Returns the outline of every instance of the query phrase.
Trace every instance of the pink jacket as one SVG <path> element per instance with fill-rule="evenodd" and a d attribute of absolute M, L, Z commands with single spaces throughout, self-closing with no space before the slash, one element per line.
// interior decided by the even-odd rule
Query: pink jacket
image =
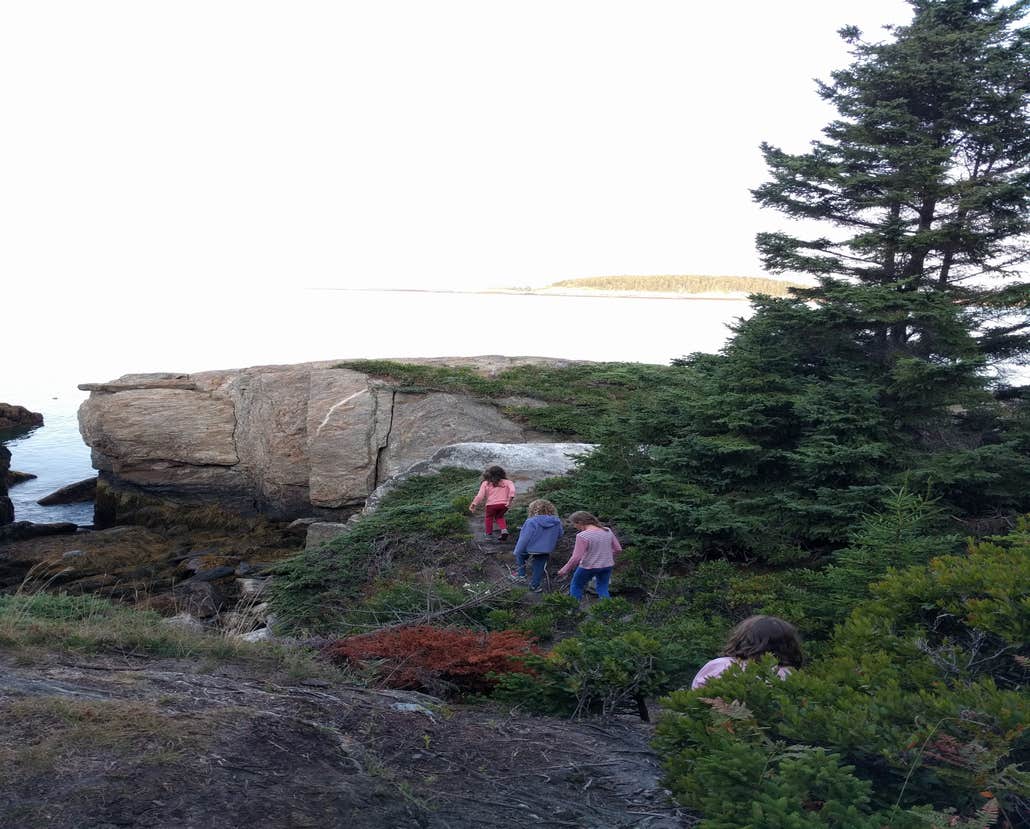
<path fill-rule="evenodd" d="M 614 554 L 621 552 L 622 548 L 616 536 L 609 528 L 596 528 L 581 531 L 577 534 L 573 553 L 566 565 L 559 570 L 559 575 L 566 575 L 578 566 L 587 569 L 599 569 L 614 566 Z"/>
<path fill-rule="evenodd" d="M 734 665 L 746 666 L 746 660 L 739 659 L 732 657 L 720 657 L 706 663 L 695 676 L 691 684 L 692 690 L 703 686 L 708 680 L 718 676 Z M 776 672 L 780 679 L 784 679 L 792 672 L 791 668 L 784 666 L 779 666 Z"/>
<path fill-rule="evenodd" d="M 500 483 L 496 486 L 485 480 L 482 482 L 478 492 L 472 502 L 472 506 L 477 506 L 485 497 L 487 506 L 499 504 L 509 505 L 515 496 L 515 487 L 513 481 L 506 479 L 502 479 Z"/>

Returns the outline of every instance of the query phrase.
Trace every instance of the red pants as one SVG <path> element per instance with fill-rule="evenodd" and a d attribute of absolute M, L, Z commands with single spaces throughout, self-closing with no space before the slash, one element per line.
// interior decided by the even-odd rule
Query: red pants
<path fill-rule="evenodd" d="M 485 506 L 485 524 L 484 526 L 486 535 L 490 535 L 493 531 L 494 520 L 501 531 L 507 531 L 507 527 L 504 515 L 508 508 L 506 504 L 493 504 Z"/>

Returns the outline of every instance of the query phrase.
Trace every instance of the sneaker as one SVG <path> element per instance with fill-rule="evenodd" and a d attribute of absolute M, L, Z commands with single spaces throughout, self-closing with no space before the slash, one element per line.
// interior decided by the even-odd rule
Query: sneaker
<path fill-rule="evenodd" d="M 543 586 L 539 585 L 535 587 L 531 587 L 530 592 L 539 594 L 543 592 Z"/>
<path fill-rule="evenodd" d="M 515 583 L 524 584 L 526 583 L 526 577 L 515 574 L 510 574 L 508 578 L 511 581 Z"/>
<path fill-rule="evenodd" d="M 499 537 L 501 542 L 502 541 L 506 541 L 508 539 L 509 533 L 507 530 L 502 530 Z"/>

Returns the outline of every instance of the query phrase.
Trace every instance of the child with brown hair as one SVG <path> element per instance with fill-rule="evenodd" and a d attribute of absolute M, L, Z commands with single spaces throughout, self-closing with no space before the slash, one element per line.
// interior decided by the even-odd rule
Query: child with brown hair
<path fill-rule="evenodd" d="M 793 625 L 777 617 L 758 615 L 745 619 L 731 631 L 721 656 L 706 663 L 692 680 L 691 689 L 699 688 L 734 665 L 745 666 L 749 660 L 771 653 L 777 658 L 777 674 L 782 680 L 803 662 L 800 638 Z"/>
<path fill-rule="evenodd" d="M 487 537 L 492 537 L 495 520 L 500 531 L 500 541 L 506 540 L 509 534 L 504 516 L 515 497 L 515 487 L 513 482 L 507 479 L 506 472 L 501 466 L 492 465 L 484 471 L 479 491 L 469 506 L 469 511 L 474 512 L 479 503 L 485 499 L 485 508 L 484 529 Z"/>

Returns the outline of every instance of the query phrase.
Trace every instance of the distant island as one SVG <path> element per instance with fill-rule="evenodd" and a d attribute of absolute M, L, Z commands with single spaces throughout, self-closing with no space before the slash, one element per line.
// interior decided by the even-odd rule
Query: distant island
<path fill-rule="evenodd" d="M 535 291 L 552 292 L 577 291 L 684 295 L 717 295 L 740 294 L 745 295 L 759 293 L 774 296 L 787 296 L 791 287 L 804 287 L 799 283 L 764 277 L 693 275 L 661 275 L 641 276 L 623 275 L 594 277 L 562 280 Z"/>
<path fill-rule="evenodd" d="M 499 294 L 533 296 L 619 297 L 623 298 L 654 299 L 739 300 L 753 294 L 763 294 L 779 297 L 788 296 L 791 288 L 807 287 L 804 283 L 765 277 L 690 275 L 657 275 L 643 276 L 623 275 L 579 278 L 563 280 L 541 287 L 531 285 L 485 288 L 364 287 L 360 288 L 343 287 L 323 289 L 337 291 L 383 293 L 472 294 Z"/>

